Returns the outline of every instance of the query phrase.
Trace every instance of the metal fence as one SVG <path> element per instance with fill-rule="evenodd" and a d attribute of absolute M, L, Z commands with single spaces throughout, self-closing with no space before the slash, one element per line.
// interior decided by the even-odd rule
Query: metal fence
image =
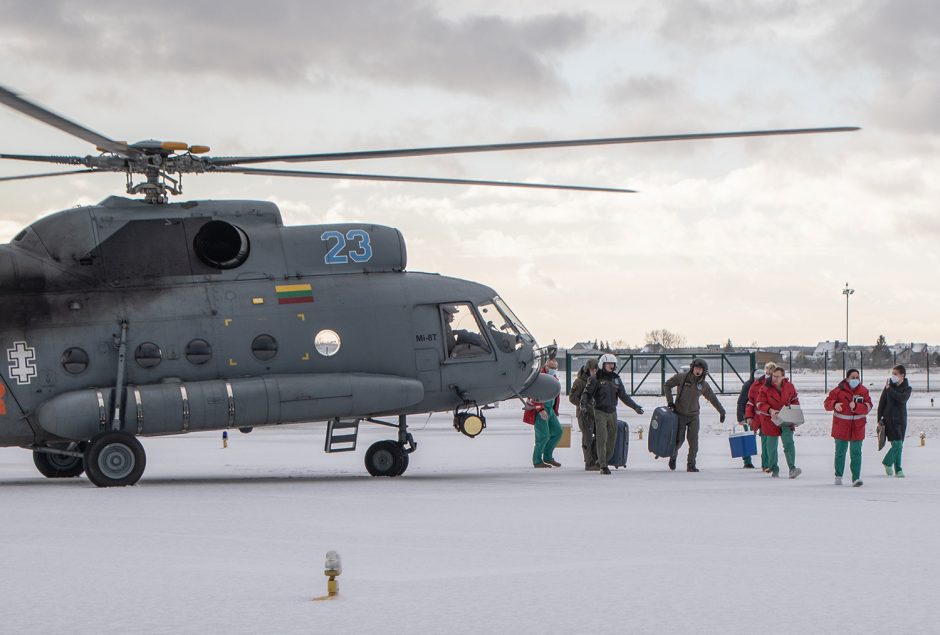
<path fill-rule="evenodd" d="M 665 395 L 664 384 L 671 377 L 690 364 L 693 359 L 704 359 L 709 365 L 708 380 L 717 394 L 737 394 L 756 368 L 756 355 L 752 353 L 726 353 L 716 354 L 671 353 L 667 354 L 639 354 L 617 355 L 618 361 L 617 369 L 630 395 Z M 591 358 L 597 359 L 597 354 L 584 355 L 572 354 L 568 352 L 565 361 L 566 391 L 570 392 L 573 377 L 587 360 Z"/>
<path fill-rule="evenodd" d="M 827 392 L 838 384 L 845 376 L 849 369 L 859 370 L 863 383 L 872 387 L 879 387 L 886 381 L 892 367 L 899 363 L 897 355 L 888 356 L 877 363 L 872 363 L 869 354 L 850 350 L 833 354 L 825 353 L 820 357 L 813 357 L 791 352 L 784 352 L 782 362 L 798 389 L 814 389 Z M 922 355 L 917 361 L 901 360 L 906 367 L 908 381 L 914 391 L 930 391 L 935 379 L 936 370 L 928 355 Z"/>

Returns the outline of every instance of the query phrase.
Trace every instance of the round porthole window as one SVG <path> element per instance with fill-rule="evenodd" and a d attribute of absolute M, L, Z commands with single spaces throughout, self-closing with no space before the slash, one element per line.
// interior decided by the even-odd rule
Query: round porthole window
<path fill-rule="evenodd" d="M 68 349 L 62 354 L 61 363 L 65 371 L 71 374 L 79 374 L 85 371 L 89 363 L 89 358 L 87 354 L 83 349 L 77 347 L 73 347 Z"/>
<path fill-rule="evenodd" d="M 338 333 L 332 330 L 327 329 L 319 332 L 315 338 L 315 347 L 318 353 L 327 357 L 335 355 L 339 350 L 341 346 L 341 339 Z"/>
<path fill-rule="evenodd" d="M 194 365 L 201 365 L 206 363 L 211 359 L 212 353 L 212 349 L 210 344 L 206 340 L 197 338 L 189 342 L 186 347 L 185 354 L 187 360 Z"/>
<path fill-rule="evenodd" d="M 278 349 L 278 342 L 273 336 L 265 334 L 256 336 L 252 343 L 252 353 L 259 361 L 267 361 L 272 359 L 277 355 Z"/>
<path fill-rule="evenodd" d="M 162 360 L 162 353 L 160 348 L 155 344 L 151 342 L 144 342 L 137 347 L 135 351 L 135 359 L 138 365 L 144 368 L 153 368 L 160 364 Z"/>

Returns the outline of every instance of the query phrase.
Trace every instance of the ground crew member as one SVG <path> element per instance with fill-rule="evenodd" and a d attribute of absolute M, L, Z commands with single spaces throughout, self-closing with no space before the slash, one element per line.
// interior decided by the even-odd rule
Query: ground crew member
<path fill-rule="evenodd" d="M 597 459 L 597 453 L 596 449 L 593 404 L 589 404 L 588 408 L 581 408 L 581 396 L 590 378 L 595 375 L 598 369 L 598 361 L 591 357 L 580 369 L 572 385 L 568 398 L 571 403 L 576 406 L 576 416 L 581 433 L 583 457 L 586 471 L 600 471 Z"/>
<path fill-rule="evenodd" d="M 754 373 L 743 385 L 737 401 L 737 407 L 736 411 L 738 424 L 742 426 L 745 431 L 750 431 L 751 429 L 749 420 L 747 416 L 748 397 L 750 389 L 755 382 L 759 377 L 763 377 L 763 371 L 758 369 Z M 749 469 L 753 469 L 754 467 L 750 456 L 743 456 L 743 467 Z"/>
<path fill-rule="evenodd" d="M 910 384 L 906 378 L 906 368 L 902 365 L 897 365 L 892 369 L 892 373 L 880 397 L 877 414 L 879 424 L 884 426 L 886 439 L 891 445 L 882 462 L 887 475 L 903 478 L 904 474 L 901 461 L 902 450 L 907 427 L 907 403 L 911 395 L 912 389 Z"/>
<path fill-rule="evenodd" d="M 669 462 L 669 470 L 675 470 L 679 450 L 687 437 L 689 446 L 687 461 L 687 472 L 700 472 L 696 465 L 696 459 L 699 445 L 700 415 L 699 398 L 704 395 L 719 413 L 720 424 L 725 422 L 726 412 L 706 381 L 708 367 L 705 360 L 697 358 L 692 361 L 689 371 L 676 374 L 665 383 L 667 404 L 678 416 L 679 420 L 676 445 Z M 678 388 L 677 396 L 674 401 L 672 393 L 672 388 Z"/>
<path fill-rule="evenodd" d="M 849 450 L 853 487 L 860 487 L 863 483 L 860 477 L 862 456 L 862 446 L 865 436 L 866 417 L 873 407 L 868 389 L 861 383 L 859 370 L 851 369 L 847 373 L 846 378 L 830 392 L 824 403 L 825 410 L 833 412 L 833 416 L 831 436 L 835 439 L 835 485 L 841 485 L 845 464 L 846 451 Z"/>
<path fill-rule="evenodd" d="M 786 376 L 785 370 L 778 366 L 772 373 L 771 381 L 762 385 L 758 395 L 757 410 L 763 416 L 761 433 L 768 446 L 767 458 L 772 477 L 779 478 L 778 451 L 778 438 L 782 438 L 785 458 L 789 468 L 789 478 L 795 479 L 803 472 L 795 463 L 794 425 L 782 423 L 777 418 L 781 409 L 787 406 L 800 405 L 796 389 Z"/>
<path fill-rule="evenodd" d="M 589 408 L 593 400 L 596 446 L 600 474 L 611 474 L 607 464 L 615 449 L 617 426 L 617 415 L 616 411 L 618 399 L 639 414 L 643 414 L 643 409 L 627 395 L 624 385 L 615 370 L 617 359 L 613 354 L 603 354 L 598 361 L 600 368 L 594 376 L 590 377 L 581 396 L 580 406 L 582 410 Z"/>
<path fill-rule="evenodd" d="M 763 377 L 756 378 L 749 391 L 748 396 L 748 402 L 746 408 L 746 420 L 758 436 L 760 441 L 761 449 L 761 465 L 763 472 L 769 473 L 770 471 L 767 455 L 768 444 L 762 433 L 762 427 L 764 416 L 757 411 L 757 403 L 760 389 L 771 381 L 771 376 L 777 365 L 773 362 L 767 362 L 764 367 Z"/>

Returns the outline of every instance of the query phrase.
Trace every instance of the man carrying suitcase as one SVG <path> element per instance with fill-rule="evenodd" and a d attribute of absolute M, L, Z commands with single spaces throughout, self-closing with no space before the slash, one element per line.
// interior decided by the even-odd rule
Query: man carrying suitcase
<path fill-rule="evenodd" d="M 725 410 L 706 381 L 708 366 L 704 359 L 697 358 L 692 361 L 689 371 L 677 373 L 665 383 L 667 405 L 679 416 L 679 424 L 675 448 L 669 462 L 669 470 L 675 470 L 679 450 L 687 435 L 689 446 L 687 464 L 687 472 L 699 472 L 696 463 L 700 425 L 699 415 L 700 413 L 699 398 L 704 395 L 720 414 L 720 423 L 724 423 L 726 415 Z M 673 399 L 672 388 L 678 388 L 677 398 Z"/>
<path fill-rule="evenodd" d="M 599 360 L 599 370 L 588 381 L 581 396 L 580 406 L 582 410 L 592 407 L 593 402 L 597 458 L 601 474 L 610 474 L 608 463 L 615 448 L 617 425 L 617 415 L 616 411 L 618 399 L 639 414 L 643 414 L 643 409 L 627 395 L 624 385 L 615 371 L 617 359 L 613 354 L 603 354 Z"/>

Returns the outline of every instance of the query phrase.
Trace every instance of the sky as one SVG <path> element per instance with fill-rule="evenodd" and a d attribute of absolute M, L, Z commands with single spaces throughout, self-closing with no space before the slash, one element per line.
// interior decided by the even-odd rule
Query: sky
<path fill-rule="evenodd" d="M 940 342 L 940 286 L 937 281 L 940 209 L 940 9 L 930 0 L 604 1 L 427 2 L 418 0 L 282 1 L 94 2 L 0 0 L 0 84 L 115 140 L 166 139 L 209 145 L 217 155 L 274 154 L 790 127 L 861 126 L 862 131 L 829 135 L 616 146 L 314 164 L 308 169 L 424 176 L 581 184 L 637 189 L 637 195 L 215 175 L 185 177 L 183 199 L 273 200 L 289 225 L 363 220 L 400 228 L 409 247 L 409 269 L 471 279 L 494 287 L 539 339 L 567 346 L 588 338 L 642 346 L 645 333 L 662 327 L 682 334 L 690 344 L 811 344 L 845 337 L 845 283 L 856 289 L 850 304 L 850 343 L 873 344 L 880 333 L 890 341 Z M 124 193 L 122 174 L 94 174 L 0 184 L 0 241 L 50 212 Z M 88 144 L 5 108 L 0 111 L 0 153 L 93 154 Z M 0 177 L 35 172 L 36 165 L 4 160 Z"/>

